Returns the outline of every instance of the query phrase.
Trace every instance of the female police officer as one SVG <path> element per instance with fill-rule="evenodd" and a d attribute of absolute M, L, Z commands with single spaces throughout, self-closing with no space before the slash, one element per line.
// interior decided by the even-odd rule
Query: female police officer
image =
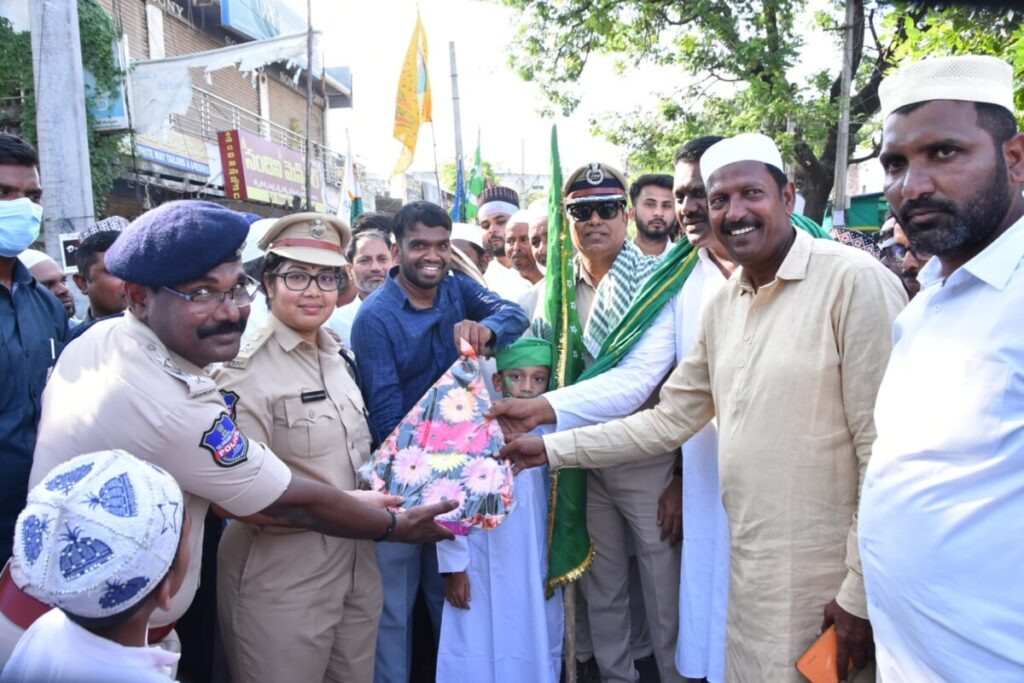
<path fill-rule="evenodd" d="M 238 424 L 252 440 L 267 443 L 294 472 L 344 490 L 356 489 L 356 470 L 370 455 L 370 439 L 362 398 L 335 341 L 321 329 L 335 308 L 344 250 L 351 237 L 348 225 L 333 216 L 302 212 L 280 219 L 258 243 L 267 253 L 262 279 L 270 309 L 269 319 L 243 346 L 239 356 L 214 373 L 219 387 L 236 412 Z M 314 531 L 248 520 L 229 523 L 219 547 L 218 602 L 226 653 L 233 681 L 311 681 L 372 681 L 382 595 L 373 542 L 328 537 Z"/>

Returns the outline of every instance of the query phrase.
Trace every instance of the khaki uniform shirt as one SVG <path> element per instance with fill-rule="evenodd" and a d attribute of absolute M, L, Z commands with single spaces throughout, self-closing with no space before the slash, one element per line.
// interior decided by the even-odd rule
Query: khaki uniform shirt
<path fill-rule="evenodd" d="M 575 300 L 577 313 L 581 328 L 585 330 L 597 294 L 596 289 L 599 283 L 595 283 L 592 277 L 584 268 L 581 260 L 577 256 L 575 266 Z M 585 367 L 589 368 L 595 360 L 584 347 L 584 357 Z"/>
<path fill-rule="evenodd" d="M 341 490 L 357 489 L 356 471 L 370 456 L 370 436 L 361 392 L 349 374 L 346 363 L 339 354 L 340 346 L 323 329 L 318 332 L 319 350 L 271 314 L 265 324 L 244 344 L 238 357 L 212 373 L 220 388 L 234 396 L 239 426 L 250 438 L 267 444 L 295 473 Z"/>
<path fill-rule="evenodd" d="M 867 615 L 856 533 L 856 512 L 860 487 L 875 436 L 872 408 L 891 348 L 891 324 L 907 298 L 898 278 L 865 253 L 797 231 L 795 241 L 773 281 L 755 292 L 742 268 L 705 307 L 695 348 L 667 379 L 656 408 L 619 421 L 543 437 L 552 467 L 602 467 L 677 448 L 718 415 L 720 483 L 731 532 L 730 596 L 726 661 L 728 681 L 798 681 L 794 663 L 816 637 L 826 604 L 835 597 L 846 611 L 866 619 Z"/>
<path fill-rule="evenodd" d="M 149 328 L 127 311 L 123 317 L 100 321 L 63 351 L 43 394 L 43 410 L 29 486 L 37 484 L 55 466 L 80 454 L 119 448 L 168 470 L 182 488 L 186 507 L 192 518 L 190 537 L 191 561 L 182 588 L 172 600 L 170 612 L 155 611 L 150 624 L 160 626 L 176 621 L 190 605 L 199 581 L 204 521 L 210 501 L 241 517 L 262 511 L 284 493 L 292 477 L 288 469 L 271 451 L 239 430 L 221 392 L 206 371 L 167 349 Z"/>

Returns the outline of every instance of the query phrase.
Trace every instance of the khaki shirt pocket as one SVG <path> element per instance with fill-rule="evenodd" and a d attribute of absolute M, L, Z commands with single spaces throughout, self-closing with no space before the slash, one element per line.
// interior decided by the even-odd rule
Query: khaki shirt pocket
<path fill-rule="evenodd" d="M 303 403 L 300 398 L 296 397 L 283 400 L 283 415 L 275 417 L 274 442 L 285 444 L 289 453 L 297 457 L 317 458 L 328 455 L 339 442 L 346 439 L 345 426 L 341 423 L 336 405 L 328 399 L 326 400 Z"/>

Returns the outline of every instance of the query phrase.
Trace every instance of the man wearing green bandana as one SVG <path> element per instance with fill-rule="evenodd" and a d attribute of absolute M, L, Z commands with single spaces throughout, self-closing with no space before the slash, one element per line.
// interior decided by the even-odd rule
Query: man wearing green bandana
<path fill-rule="evenodd" d="M 671 479 L 675 454 L 667 452 L 656 458 L 586 473 L 586 523 L 594 548 L 590 569 L 581 581 L 596 661 L 603 681 L 633 682 L 636 675 L 630 644 L 631 626 L 629 592 L 629 545 L 636 550 L 643 605 L 661 681 L 680 681 L 673 659 L 678 622 L 679 547 L 662 538 L 658 522 L 658 497 L 650 492 L 660 492 Z M 618 326 L 640 289 L 660 263 L 659 258 L 647 256 L 627 238 L 627 181 L 619 171 L 603 163 L 592 163 L 575 170 L 563 185 L 564 205 L 576 254 L 567 294 L 569 338 L 558 340 L 571 348 L 567 361 L 581 369 L 593 365 L 609 335 Z M 543 319 L 536 319 L 534 329 L 541 337 L 551 334 Z"/>

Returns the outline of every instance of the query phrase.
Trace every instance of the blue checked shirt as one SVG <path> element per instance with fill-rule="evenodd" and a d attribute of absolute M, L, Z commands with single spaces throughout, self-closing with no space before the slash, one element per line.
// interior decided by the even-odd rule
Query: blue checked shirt
<path fill-rule="evenodd" d="M 452 273 L 440 282 L 433 307 L 425 309 L 414 308 L 401 286 L 394 280 L 398 267 L 392 269 L 384 284 L 362 303 L 353 324 L 352 333 L 352 349 L 356 356 L 361 384 L 375 443 L 382 442 L 439 377 L 457 360 L 459 354 L 454 339 L 454 326 L 467 318 L 485 325 L 496 334 L 493 348 L 502 348 L 519 338 L 530 322 L 521 307 L 501 298 L 461 273 Z"/>

